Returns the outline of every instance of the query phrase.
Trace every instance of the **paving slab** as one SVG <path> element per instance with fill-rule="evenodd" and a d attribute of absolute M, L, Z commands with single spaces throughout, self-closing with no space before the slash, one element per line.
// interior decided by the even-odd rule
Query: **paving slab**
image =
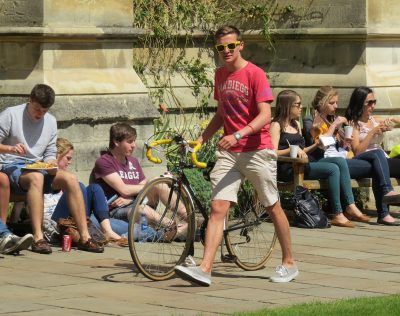
<path fill-rule="evenodd" d="M 244 271 L 230 263 L 222 263 L 217 256 L 211 287 L 198 287 L 177 278 L 161 282 L 154 282 L 143 277 L 134 266 L 127 248 L 106 247 L 105 254 L 95 254 L 74 250 L 66 254 L 58 247 L 54 247 L 52 255 L 41 255 L 26 251 L 17 256 L 0 256 L 0 277 L 1 295 L 0 314 L 26 315 L 109 315 L 228 315 L 236 312 L 257 310 L 263 308 L 274 308 L 299 303 L 320 301 L 327 302 L 347 298 L 386 295 L 400 293 L 400 227 L 388 227 L 371 224 L 359 224 L 353 229 L 333 227 L 328 229 L 311 230 L 295 228 L 291 229 L 295 256 L 300 270 L 300 275 L 296 280 L 288 284 L 274 284 L 269 281 L 269 277 L 280 262 L 281 253 L 278 244 L 264 270 Z M 196 243 L 196 261 L 203 252 L 201 243 Z"/>

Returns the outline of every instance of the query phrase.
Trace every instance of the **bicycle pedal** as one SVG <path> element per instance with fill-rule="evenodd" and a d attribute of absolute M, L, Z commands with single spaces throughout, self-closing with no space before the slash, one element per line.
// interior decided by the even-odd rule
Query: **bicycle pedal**
<path fill-rule="evenodd" d="M 221 255 L 221 261 L 225 263 L 234 263 L 236 261 L 237 257 L 233 255 L 227 254 L 223 255 Z"/>

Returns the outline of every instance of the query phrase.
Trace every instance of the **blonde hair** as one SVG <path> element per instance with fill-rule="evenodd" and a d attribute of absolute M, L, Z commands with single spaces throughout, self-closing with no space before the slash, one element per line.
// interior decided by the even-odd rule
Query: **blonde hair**
<path fill-rule="evenodd" d="M 324 109 L 327 105 L 331 98 L 338 95 L 338 92 L 331 86 L 323 86 L 321 87 L 320 87 L 315 96 L 311 104 L 314 109 L 320 113 L 323 112 Z"/>
<path fill-rule="evenodd" d="M 69 151 L 74 149 L 74 148 L 71 142 L 68 140 L 64 138 L 59 137 L 57 140 L 56 146 L 57 148 L 57 156 L 62 157 L 66 155 Z"/>

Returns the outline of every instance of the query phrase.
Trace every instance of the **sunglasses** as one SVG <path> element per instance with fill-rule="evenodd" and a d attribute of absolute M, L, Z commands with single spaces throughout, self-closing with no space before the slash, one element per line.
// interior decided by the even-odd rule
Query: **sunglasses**
<path fill-rule="evenodd" d="M 242 41 L 237 41 L 235 42 L 234 42 L 226 44 L 221 44 L 215 45 L 215 47 L 218 52 L 223 52 L 227 46 L 230 51 L 236 50 L 235 49 L 241 42 Z"/>
<path fill-rule="evenodd" d="M 369 106 L 375 105 L 377 102 L 377 100 L 375 99 L 371 100 L 370 100 L 366 102 L 366 105 Z"/>

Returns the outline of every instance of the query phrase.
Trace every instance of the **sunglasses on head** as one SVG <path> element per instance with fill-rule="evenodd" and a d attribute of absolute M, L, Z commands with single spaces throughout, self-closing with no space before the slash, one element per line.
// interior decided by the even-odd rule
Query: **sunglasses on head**
<path fill-rule="evenodd" d="M 376 104 L 377 102 L 377 100 L 375 99 L 371 100 L 370 100 L 366 102 L 366 105 L 371 106 Z"/>
<path fill-rule="evenodd" d="M 223 52 L 227 46 L 229 50 L 232 51 L 242 42 L 238 41 L 237 41 L 235 42 L 225 44 L 221 44 L 215 45 L 215 47 L 218 52 Z"/>

